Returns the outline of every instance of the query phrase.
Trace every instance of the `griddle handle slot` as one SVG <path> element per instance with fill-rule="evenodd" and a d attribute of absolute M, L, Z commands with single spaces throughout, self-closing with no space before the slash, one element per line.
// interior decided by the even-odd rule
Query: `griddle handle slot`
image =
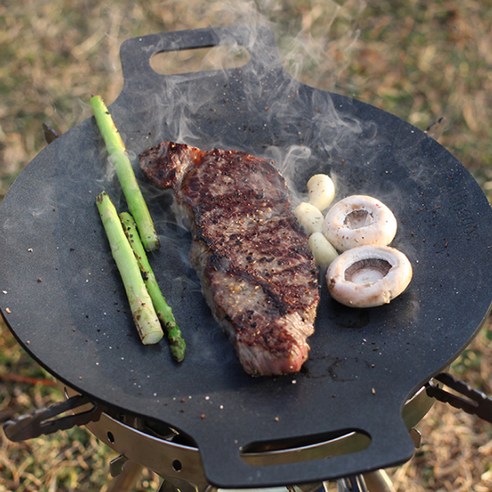
<path fill-rule="evenodd" d="M 273 31 L 265 25 L 258 25 L 253 29 L 241 24 L 226 27 L 197 29 L 166 32 L 128 39 L 122 43 L 120 50 L 120 56 L 123 74 L 126 84 L 134 82 L 138 80 L 140 85 L 144 84 L 149 79 L 169 77 L 155 72 L 150 65 L 150 58 L 159 53 L 193 49 L 205 48 L 236 43 L 249 51 L 250 57 L 248 64 L 252 64 L 254 69 L 261 73 L 281 68 L 281 60 Z"/>
<path fill-rule="evenodd" d="M 441 387 L 432 380 L 428 383 L 426 390 L 428 395 L 442 402 L 447 403 L 454 407 L 462 410 L 472 415 L 475 415 L 492 424 L 492 398 L 473 388 L 464 382 L 457 380 L 448 373 L 441 373 L 433 378 L 438 382 L 456 392 L 456 395 L 450 392 Z"/>
<path fill-rule="evenodd" d="M 54 404 L 46 408 L 40 409 L 30 414 L 21 416 L 4 423 L 3 428 L 6 435 L 11 441 L 18 442 L 48 434 L 61 430 L 66 430 L 76 426 L 84 425 L 93 421 L 97 421 L 100 417 L 102 410 L 99 406 L 94 404 L 87 396 L 81 395 L 76 395 L 62 402 Z M 74 411 L 88 404 L 93 405 L 90 409 L 77 413 L 57 418 L 60 415 L 69 411 Z"/>
<path fill-rule="evenodd" d="M 212 485 L 222 488 L 273 487 L 287 483 L 313 483 L 319 481 L 322 477 L 329 480 L 344 477 L 356 476 L 361 473 L 400 464 L 410 459 L 414 452 L 414 445 L 407 428 L 400 416 L 384 412 L 384 408 L 378 408 L 374 411 L 381 417 L 380 421 L 373 423 L 370 427 L 358 431 L 371 437 L 369 445 L 361 450 L 350 451 L 344 454 L 335 454 L 327 456 L 317 456 L 307 460 L 301 458 L 297 461 L 269 463 L 248 462 L 241 457 L 241 446 L 238 439 L 232 442 L 221 439 L 219 444 L 210 438 L 210 434 L 199 437 L 194 435 L 200 452 L 206 478 Z M 221 431 L 213 429 L 217 434 Z"/>

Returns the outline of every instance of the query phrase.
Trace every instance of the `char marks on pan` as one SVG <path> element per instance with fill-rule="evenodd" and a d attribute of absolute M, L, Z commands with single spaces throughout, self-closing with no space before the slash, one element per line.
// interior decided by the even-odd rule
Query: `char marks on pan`
<path fill-rule="evenodd" d="M 243 152 L 216 149 L 209 151 L 171 142 L 163 142 L 140 155 L 140 165 L 147 178 L 157 186 L 173 190 L 178 213 L 192 231 L 191 261 L 200 278 L 204 295 L 215 317 L 224 328 L 233 342 L 242 365 L 246 372 L 253 375 L 276 375 L 298 372 L 308 356 L 309 348 L 306 340 L 312 333 L 319 298 L 317 270 L 307 244 L 307 238 L 298 225 L 291 209 L 288 190 L 284 180 L 270 161 Z"/>

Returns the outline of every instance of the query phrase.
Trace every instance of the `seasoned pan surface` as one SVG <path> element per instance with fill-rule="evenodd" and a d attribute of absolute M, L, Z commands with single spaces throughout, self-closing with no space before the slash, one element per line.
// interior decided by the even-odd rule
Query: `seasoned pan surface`
<path fill-rule="evenodd" d="M 105 188 L 123 209 L 125 205 L 115 179 L 107 171 L 105 153 L 93 119 L 86 120 L 46 147 L 28 166 L 13 185 L 0 210 L 0 307 L 10 329 L 30 354 L 59 379 L 97 400 L 131 413 L 163 421 L 191 437 L 200 449 L 207 478 L 214 484 L 229 487 L 258 486 L 315 481 L 392 465 L 409 459 L 413 449 L 400 415 L 401 406 L 412 392 L 451 362 L 474 337 L 491 305 L 492 217 L 489 205 L 473 178 L 451 154 L 421 131 L 387 113 L 358 101 L 301 85 L 283 72 L 270 33 L 263 30 L 250 45 L 250 32 L 237 28 L 169 33 L 128 40 L 121 49 L 125 87 L 110 109 L 133 156 L 161 140 L 176 140 L 204 148 L 225 147 L 274 158 L 296 193 L 303 193 L 306 180 L 315 172 L 328 172 L 337 178 L 338 197 L 364 192 L 380 199 L 393 209 L 400 226 L 393 244 L 407 254 L 415 269 L 410 289 L 388 306 L 357 311 L 336 304 L 323 289 L 309 361 L 300 375 L 274 378 L 252 378 L 243 373 L 228 341 L 212 318 L 187 259 L 190 237 L 173 219 L 170 195 L 151 188 L 141 179 L 161 238 L 161 250 L 150 258 L 160 282 L 188 341 L 187 359 L 179 366 L 172 362 L 165 343 L 150 347 L 140 345 L 95 206 L 95 195 Z M 367 434 L 372 439 L 368 448 L 355 454 L 286 465 L 252 466 L 241 459 L 240 450 L 252 443 L 315 440 L 354 430 Z M 161 76 L 151 70 L 148 59 L 159 51 L 208 46 L 235 42 L 248 47 L 252 59 L 242 68 L 189 75 Z"/>

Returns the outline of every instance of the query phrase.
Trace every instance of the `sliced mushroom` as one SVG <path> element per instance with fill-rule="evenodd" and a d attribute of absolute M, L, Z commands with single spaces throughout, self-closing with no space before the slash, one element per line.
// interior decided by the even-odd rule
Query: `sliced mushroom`
<path fill-rule="evenodd" d="M 323 223 L 323 232 L 329 241 L 339 251 L 344 251 L 357 246 L 370 245 L 386 246 L 394 239 L 397 229 L 397 220 L 389 208 L 376 198 L 364 195 L 352 195 L 341 200 L 328 210 Z"/>
<path fill-rule="evenodd" d="M 408 286 L 412 278 L 412 267 L 407 257 L 397 249 L 386 246 L 359 246 L 344 252 L 333 261 L 328 268 L 326 275 L 327 286 L 332 297 L 345 306 L 364 308 L 378 306 L 388 303 L 403 292 Z"/>

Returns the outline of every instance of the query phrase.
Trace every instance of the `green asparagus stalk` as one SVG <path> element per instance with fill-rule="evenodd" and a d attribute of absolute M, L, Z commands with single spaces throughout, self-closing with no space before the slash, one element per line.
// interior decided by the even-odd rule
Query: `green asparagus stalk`
<path fill-rule="evenodd" d="M 125 234 L 132 248 L 146 286 L 156 310 L 157 316 L 165 328 L 172 356 L 178 363 L 184 359 L 186 343 L 182 336 L 181 330 L 177 324 L 171 308 L 164 297 L 160 289 L 137 231 L 136 224 L 132 216 L 127 212 L 122 212 L 119 216 L 122 223 Z"/>
<path fill-rule="evenodd" d="M 109 155 L 110 160 L 113 164 L 130 212 L 135 219 L 142 242 L 147 251 L 153 251 L 159 248 L 159 240 L 149 211 L 134 173 L 133 168 L 127 153 L 125 145 L 108 109 L 100 96 L 96 95 L 91 97 L 90 102 L 97 124 Z"/>
<path fill-rule="evenodd" d="M 125 234 L 116 210 L 108 194 L 102 191 L 96 198 L 96 203 L 111 249 L 112 254 L 122 279 L 136 327 L 143 345 L 158 343 L 163 338 L 163 331 L 150 296 L 147 290 L 137 261 Z"/>

